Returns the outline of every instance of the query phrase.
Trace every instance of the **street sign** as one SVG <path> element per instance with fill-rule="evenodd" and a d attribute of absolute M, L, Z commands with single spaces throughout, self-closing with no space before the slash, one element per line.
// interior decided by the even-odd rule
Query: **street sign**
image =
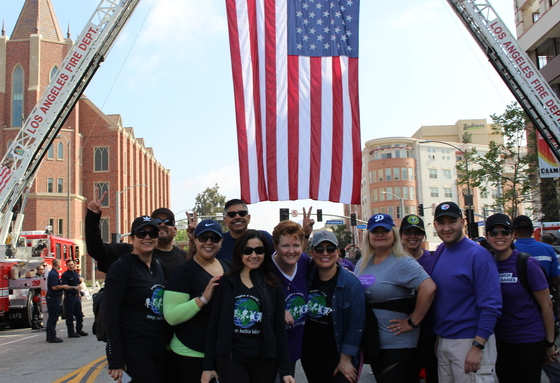
<path fill-rule="evenodd" d="M 344 223 L 343 220 L 327 220 L 326 223 L 328 225 L 342 225 Z"/>
<path fill-rule="evenodd" d="M 367 227 L 367 225 L 363 224 L 358 224 L 357 227 L 357 229 L 366 229 Z"/>
<path fill-rule="evenodd" d="M 478 221 L 477 224 L 479 226 L 484 226 L 485 224 L 485 222 L 483 221 Z"/>

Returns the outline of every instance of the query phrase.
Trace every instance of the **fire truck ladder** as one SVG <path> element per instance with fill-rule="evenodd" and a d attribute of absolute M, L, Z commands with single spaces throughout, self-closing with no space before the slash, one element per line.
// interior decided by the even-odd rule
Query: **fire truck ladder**
<path fill-rule="evenodd" d="M 0 249 L 5 242 L 9 231 L 15 205 L 21 203 L 20 199 L 30 188 L 37 170 L 49 147 L 58 134 L 64 123 L 90 81 L 94 75 L 122 29 L 130 17 L 140 0 L 101 0 L 98 7 L 75 43 L 66 56 L 58 71 L 42 94 L 34 108 L 23 123 L 21 129 L 0 163 Z M 12 243 L 16 241 L 23 222 L 23 214 L 18 214 L 12 233 Z M 4 257 L 4 252 L 0 250 L 0 258 Z"/>
<path fill-rule="evenodd" d="M 522 48 L 518 45 L 517 41 L 507 28 L 501 19 L 487 0 L 447 0 L 453 9 L 487 56 L 490 62 L 496 70 L 550 147 L 557 160 L 560 161 L 560 101 L 539 71 Z"/>

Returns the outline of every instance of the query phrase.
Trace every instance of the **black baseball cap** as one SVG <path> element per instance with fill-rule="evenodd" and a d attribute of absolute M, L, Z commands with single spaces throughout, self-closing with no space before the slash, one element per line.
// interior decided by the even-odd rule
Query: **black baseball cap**
<path fill-rule="evenodd" d="M 157 222 L 152 218 L 149 216 L 140 216 L 142 217 L 137 217 L 133 222 L 131 228 L 131 233 L 134 233 L 139 230 L 145 226 L 149 225 L 154 227 L 156 230 L 158 227 Z"/>
<path fill-rule="evenodd" d="M 403 233 L 402 232 L 411 228 L 417 228 L 424 232 L 425 234 L 425 228 L 423 220 L 418 216 L 414 214 L 411 214 L 406 216 L 402 219 L 400 228 L 399 229 L 399 233 Z"/>
<path fill-rule="evenodd" d="M 488 217 L 485 223 L 485 229 L 487 232 L 491 230 L 492 227 L 497 225 L 501 225 L 511 230 L 513 226 L 512 225 L 512 221 L 510 217 L 508 215 L 500 213 L 496 213 Z"/>
<path fill-rule="evenodd" d="M 439 204 L 436 208 L 434 216 L 434 220 L 436 220 L 440 217 L 444 216 L 448 216 L 456 218 L 462 218 L 462 212 L 458 205 L 455 203 L 450 201 L 448 202 L 444 202 Z"/>
<path fill-rule="evenodd" d="M 151 217 L 154 217 L 159 214 L 164 214 L 168 215 L 173 222 L 175 222 L 175 217 L 173 212 L 167 208 L 163 207 L 157 209 L 152 212 Z"/>
<path fill-rule="evenodd" d="M 523 229 L 528 228 L 532 230 L 533 229 L 533 225 L 532 221 L 528 216 L 524 215 L 518 215 L 513 221 L 513 229 Z"/>

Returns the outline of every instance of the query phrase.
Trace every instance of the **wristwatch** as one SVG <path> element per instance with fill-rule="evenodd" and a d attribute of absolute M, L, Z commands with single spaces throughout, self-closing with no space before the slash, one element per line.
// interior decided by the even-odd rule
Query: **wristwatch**
<path fill-rule="evenodd" d="M 408 320 L 408 325 L 413 328 L 418 328 L 419 326 L 415 324 L 414 323 L 411 317 L 409 317 Z"/>
<path fill-rule="evenodd" d="M 484 350 L 485 346 L 485 345 L 478 343 L 480 342 L 474 341 L 472 343 L 473 346 L 482 350 Z"/>
<path fill-rule="evenodd" d="M 545 346 L 546 348 L 550 348 L 555 346 L 555 343 L 553 342 L 551 342 L 545 339 Z"/>
<path fill-rule="evenodd" d="M 206 305 L 209 303 L 207 299 L 204 297 L 204 293 L 202 293 L 199 297 L 199 298 L 205 306 Z"/>

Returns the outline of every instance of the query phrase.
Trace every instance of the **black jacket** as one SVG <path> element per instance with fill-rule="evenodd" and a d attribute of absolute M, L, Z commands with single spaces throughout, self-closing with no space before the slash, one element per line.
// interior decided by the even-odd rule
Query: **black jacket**
<path fill-rule="evenodd" d="M 98 270 L 106 273 L 110 265 L 124 254 L 131 252 L 133 248 L 131 244 L 125 243 L 104 243 L 101 236 L 101 232 L 99 226 L 101 215 L 87 209 L 85 224 L 86 244 L 88 254 L 97 261 Z M 161 260 L 164 266 L 166 275 L 170 276 L 172 268 L 186 261 L 187 253 L 183 250 L 173 245 L 173 250 L 168 252 L 157 249 L 154 250 L 153 255 Z"/>
<path fill-rule="evenodd" d="M 250 272 L 251 279 L 261 299 L 263 341 L 262 358 L 278 358 L 280 375 L 285 376 L 290 374 L 288 347 L 285 325 L 285 298 L 281 286 L 273 287 L 266 284 L 263 279 L 262 270 L 257 269 Z M 225 355 L 231 355 L 234 331 L 233 323 L 235 295 L 241 281 L 239 273 L 221 278 L 214 294 L 212 311 L 207 333 L 204 362 L 203 366 L 204 370 L 216 370 L 215 359 L 216 354 Z"/>

